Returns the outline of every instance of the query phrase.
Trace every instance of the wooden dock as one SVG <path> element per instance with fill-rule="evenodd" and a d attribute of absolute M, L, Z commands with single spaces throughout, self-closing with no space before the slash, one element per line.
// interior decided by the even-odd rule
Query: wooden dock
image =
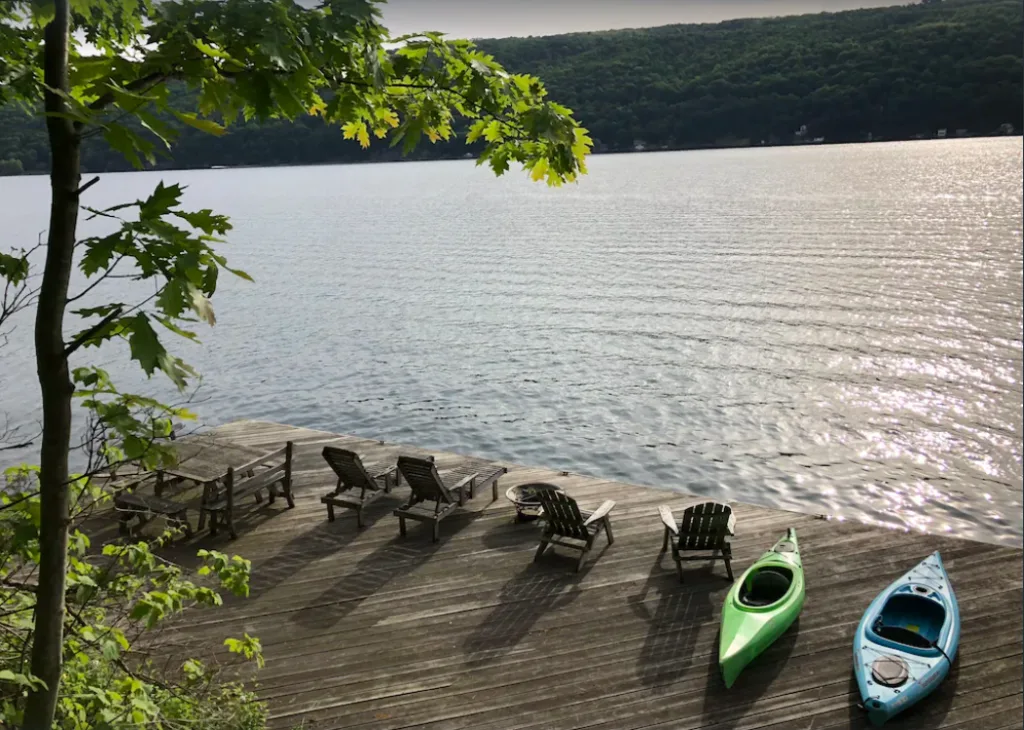
<path fill-rule="evenodd" d="M 216 433 L 240 444 L 270 450 L 295 441 L 295 509 L 287 510 L 282 499 L 239 521 L 239 540 L 198 535 L 185 548 L 206 546 L 241 554 L 253 561 L 252 596 L 216 610 L 191 612 L 170 632 L 187 643 L 211 648 L 245 631 L 262 639 L 267 664 L 258 677 L 260 695 L 269 702 L 272 728 L 388 730 L 688 730 L 818 730 L 866 727 L 851 666 L 851 640 L 860 615 L 877 592 L 931 551 L 940 549 L 960 601 L 963 623 L 960 651 L 950 676 L 931 697 L 886 727 L 961 730 L 1020 729 L 1022 721 L 1022 551 L 945 537 L 881 529 L 757 507 L 735 505 L 734 567 L 741 572 L 791 525 L 798 531 L 807 580 L 806 606 L 796 626 L 746 670 L 731 690 L 726 690 L 717 670 L 717 631 L 722 603 L 729 586 L 722 563 L 691 565 L 681 586 L 670 557 L 662 553 L 658 504 L 680 507 L 692 501 L 681 494 L 509 463 L 495 503 L 487 489 L 441 526 L 441 542 L 432 544 L 428 526 L 413 525 L 403 540 L 391 512 L 408 493 L 404 485 L 368 509 L 366 529 L 357 530 L 354 513 L 342 511 L 331 524 L 319 499 L 335 482 L 319 451 L 329 442 L 359 451 L 367 462 L 426 452 L 421 449 L 264 422 L 246 421 L 221 426 Z M 539 530 L 535 523 L 515 523 L 504 489 L 530 480 L 558 483 L 585 508 L 613 498 L 614 545 L 606 549 L 601 539 L 581 573 L 573 573 L 574 555 L 549 555 L 534 564 Z M 457 465 L 465 456 L 435 452 L 441 468 Z"/>

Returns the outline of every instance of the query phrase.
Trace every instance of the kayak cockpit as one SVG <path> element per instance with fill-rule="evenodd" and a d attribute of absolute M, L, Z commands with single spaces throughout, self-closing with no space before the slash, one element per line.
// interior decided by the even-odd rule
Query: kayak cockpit
<path fill-rule="evenodd" d="M 755 570 L 746 577 L 739 591 L 738 597 L 741 605 L 757 608 L 761 608 L 773 605 L 784 598 L 788 594 L 793 582 L 793 574 L 790 569 L 780 566 L 766 566 Z"/>
<path fill-rule="evenodd" d="M 910 592 L 895 593 L 888 599 L 877 617 L 868 629 L 872 637 L 884 645 L 895 645 L 899 648 L 918 654 L 930 654 L 936 651 L 935 646 L 939 641 L 946 618 L 946 611 L 941 602 L 932 598 Z"/>

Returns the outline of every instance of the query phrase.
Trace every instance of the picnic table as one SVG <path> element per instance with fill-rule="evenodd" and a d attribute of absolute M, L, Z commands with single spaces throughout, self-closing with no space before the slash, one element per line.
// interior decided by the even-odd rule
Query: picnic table
<path fill-rule="evenodd" d="M 173 445 L 179 459 L 174 466 L 161 468 L 160 472 L 180 480 L 189 481 L 202 486 L 212 485 L 225 478 L 228 470 L 250 462 L 264 455 L 265 450 L 239 444 L 212 434 L 197 434 L 177 439 Z"/>
<path fill-rule="evenodd" d="M 192 435 L 174 440 L 173 447 L 179 459 L 175 465 L 156 470 L 152 496 L 143 495 L 134 489 L 124 491 L 114 500 L 120 512 L 123 532 L 127 530 L 127 520 L 134 516 L 138 517 L 141 525 L 153 514 L 161 514 L 171 517 L 172 521 L 183 525 L 190 534 L 185 504 L 164 497 L 167 486 L 179 485 L 183 482 L 190 482 L 203 489 L 200 505 L 199 530 L 205 526 L 206 516 L 203 506 L 214 500 L 222 483 L 231 469 L 241 466 L 248 466 L 247 475 L 251 475 L 256 462 L 266 454 L 264 450 L 236 443 L 210 433 Z"/>

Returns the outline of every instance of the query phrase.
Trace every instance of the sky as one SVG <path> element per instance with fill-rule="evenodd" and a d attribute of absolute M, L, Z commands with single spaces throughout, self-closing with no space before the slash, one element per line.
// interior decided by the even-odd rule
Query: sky
<path fill-rule="evenodd" d="M 715 22 L 735 18 L 787 15 L 908 4 L 914 0 L 390 0 L 383 8 L 384 23 L 394 35 L 423 30 L 441 31 L 454 37 L 477 38 L 558 34 L 572 32 L 644 27 L 681 23 Z"/>

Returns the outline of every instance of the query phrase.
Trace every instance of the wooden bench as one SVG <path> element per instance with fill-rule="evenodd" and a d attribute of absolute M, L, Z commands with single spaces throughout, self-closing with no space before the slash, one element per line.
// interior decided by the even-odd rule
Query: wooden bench
<path fill-rule="evenodd" d="M 216 535 L 220 526 L 226 526 L 232 540 L 237 538 L 234 523 L 235 513 L 241 499 L 250 496 L 255 496 L 255 506 L 262 503 L 262 491 L 267 490 L 269 503 L 273 503 L 278 495 L 279 487 L 286 500 L 289 509 L 295 507 L 291 489 L 293 442 L 289 441 L 283 448 L 255 459 L 243 465 L 229 468 L 221 485 L 214 485 L 209 489 L 205 490 L 200 508 L 200 522 L 199 529 L 203 529 L 206 517 L 210 517 L 210 535 Z"/>
<path fill-rule="evenodd" d="M 187 537 L 193 533 L 187 518 L 187 504 L 164 498 L 163 488 L 177 484 L 179 480 L 175 479 L 168 480 L 158 472 L 143 472 L 114 482 L 107 487 L 114 493 L 114 507 L 119 521 L 118 530 L 121 535 L 129 535 L 133 532 L 131 521 L 136 518 L 135 530 L 139 529 L 157 515 L 166 517 L 171 524 L 182 528 Z M 140 494 L 140 487 L 153 486 L 154 495 Z"/>
<path fill-rule="evenodd" d="M 155 515 L 165 516 L 171 524 L 182 528 L 186 536 L 191 536 L 192 530 L 187 518 L 187 505 L 160 497 L 140 494 L 126 489 L 116 494 L 114 501 L 115 507 L 118 513 L 119 525 L 119 532 L 123 535 L 130 535 L 132 531 L 130 521 L 134 518 L 138 520 L 137 528 L 141 528 Z"/>

